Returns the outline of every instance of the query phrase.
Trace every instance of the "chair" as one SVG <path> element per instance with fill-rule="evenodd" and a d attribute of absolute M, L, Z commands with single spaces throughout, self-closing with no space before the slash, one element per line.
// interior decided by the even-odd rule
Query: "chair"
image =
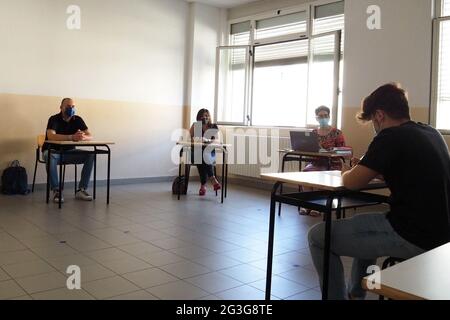
<path fill-rule="evenodd" d="M 405 259 L 393 257 L 389 257 L 385 259 L 382 265 L 382 270 L 386 269 L 404 261 L 405 261 Z M 379 298 L 379 300 L 384 300 L 384 296 L 380 295 Z"/>
<path fill-rule="evenodd" d="M 46 162 L 43 158 L 42 147 L 44 144 L 46 136 L 44 135 L 38 135 L 37 138 L 37 145 L 35 159 L 35 164 L 34 171 L 32 188 L 32 192 L 34 192 L 35 183 L 37 170 L 38 163 L 46 164 Z M 66 165 L 69 163 L 63 163 L 59 165 L 63 165 L 63 174 L 62 181 L 64 187 Z M 75 194 L 77 190 L 77 165 L 73 164 L 75 168 Z"/>

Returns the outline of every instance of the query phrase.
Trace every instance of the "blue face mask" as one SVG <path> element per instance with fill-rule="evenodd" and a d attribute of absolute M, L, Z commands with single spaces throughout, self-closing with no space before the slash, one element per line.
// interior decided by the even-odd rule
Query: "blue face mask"
<path fill-rule="evenodd" d="M 318 121 L 320 125 L 320 127 L 324 128 L 329 126 L 330 120 L 330 118 L 320 118 L 322 119 L 318 119 Z"/>
<path fill-rule="evenodd" d="M 74 116 L 76 112 L 75 113 L 75 108 L 67 108 L 65 111 L 65 115 L 69 118 L 73 117 Z"/>

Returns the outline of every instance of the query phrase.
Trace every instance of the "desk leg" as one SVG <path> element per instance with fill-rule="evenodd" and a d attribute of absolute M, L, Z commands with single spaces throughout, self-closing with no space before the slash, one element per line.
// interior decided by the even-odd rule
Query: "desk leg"
<path fill-rule="evenodd" d="M 48 156 L 46 165 L 47 169 L 47 176 L 46 193 L 46 202 L 48 205 L 49 201 L 50 185 L 50 169 L 51 153 L 51 149 L 49 146 L 48 151 Z"/>
<path fill-rule="evenodd" d="M 325 239 L 324 258 L 323 267 L 324 265 L 323 274 L 322 300 L 328 300 L 328 294 L 329 272 L 330 256 L 331 238 L 331 234 L 332 212 L 332 206 L 334 198 L 335 197 L 331 196 L 327 199 L 325 214 Z"/>
<path fill-rule="evenodd" d="M 285 154 L 282 159 L 282 166 L 281 171 L 283 174 L 285 170 L 285 166 L 286 158 L 288 155 L 289 154 Z M 278 216 L 282 215 L 281 214 L 281 208 L 282 204 L 283 203 L 279 202 L 278 212 Z M 280 194 L 282 194 L 283 190 L 283 186 L 281 183 L 280 190 Z"/>
<path fill-rule="evenodd" d="M 59 174 L 59 201 L 58 206 L 60 210 L 62 206 L 62 193 L 63 175 L 63 167 L 62 163 L 64 162 L 63 157 L 63 151 L 61 147 L 60 150 L 60 157 Z"/>
<path fill-rule="evenodd" d="M 228 154 L 226 148 L 224 150 L 225 154 L 226 152 L 225 158 L 226 162 L 225 167 L 225 187 L 224 185 L 225 191 L 225 198 L 227 198 L 227 194 L 228 178 Z"/>
<path fill-rule="evenodd" d="M 180 160 L 179 167 L 178 184 L 178 200 L 180 200 L 181 192 L 181 184 L 182 164 L 183 150 L 183 146 L 180 151 Z"/>
<path fill-rule="evenodd" d="M 272 269 L 273 259 L 274 234 L 275 223 L 275 219 L 276 205 L 275 198 L 278 188 L 283 185 L 278 181 L 274 186 L 272 191 L 271 198 L 270 212 L 269 233 L 268 254 L 267 263 L 266 286 L 266 290 L 265 297 L 266 301 L 269 301 L 271 296 Z"/>
<path fill-rule="evenodd" d="M 222 152 L 223 157 L 222 170 L 222 176 L 221 181 L 222 179 L 221 197 L 221 201 L 222 205 L 224 201 L 224 197 L 225 181 L 225 152 Z"/>
<path fill-rule="evenodd" d="M 110 175 L 111 169 L 111 151 L 108 145 L 104 146 L 107 148 L 108 152 L 107 157 L 108 155 L 107 166 L 107 205 L 109 205 L 110 201 L 110 180 L 111 173 Z"/>
<path fill-rule="evenodd" d="M 93 198 L 95 201 L 96 197 L 96 190 L 97 166 L 97 149 L 98 148 L 94 147 L 94 169 L 93 186 Z"/>

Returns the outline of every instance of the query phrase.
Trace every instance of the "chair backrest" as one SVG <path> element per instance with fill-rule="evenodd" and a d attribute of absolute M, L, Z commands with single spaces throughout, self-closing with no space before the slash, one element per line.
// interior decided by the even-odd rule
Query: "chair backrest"
<path fill-rule="evenodd" d="M 43 148 L 42 147 L 45 141 L 46 136 L 44 135 L 38 135 L 37 138 L 37 144 L 39 148 Z"/>
<path fill-rule="evenodd" d="M 40 163 L 45 163 L 45 160 L 43 159 L 42 152 L 42 147 L 44 144 L 46 137 L 46 136 L 41 134 L 37 136 L 37 142 L 36 157 L 37 161 L 42 162 Z"/>

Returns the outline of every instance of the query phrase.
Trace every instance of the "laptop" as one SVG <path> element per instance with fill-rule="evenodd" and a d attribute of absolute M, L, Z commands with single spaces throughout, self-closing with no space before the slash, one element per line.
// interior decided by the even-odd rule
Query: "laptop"
<path fill-rule="evenodd" d="M 308 132 L 290 131 L 291 144 L 291 148 L 295 151 L 310 152 L 319 152 L 321 148 L 319 144 L 318 135 L 312 132 Z"/>

